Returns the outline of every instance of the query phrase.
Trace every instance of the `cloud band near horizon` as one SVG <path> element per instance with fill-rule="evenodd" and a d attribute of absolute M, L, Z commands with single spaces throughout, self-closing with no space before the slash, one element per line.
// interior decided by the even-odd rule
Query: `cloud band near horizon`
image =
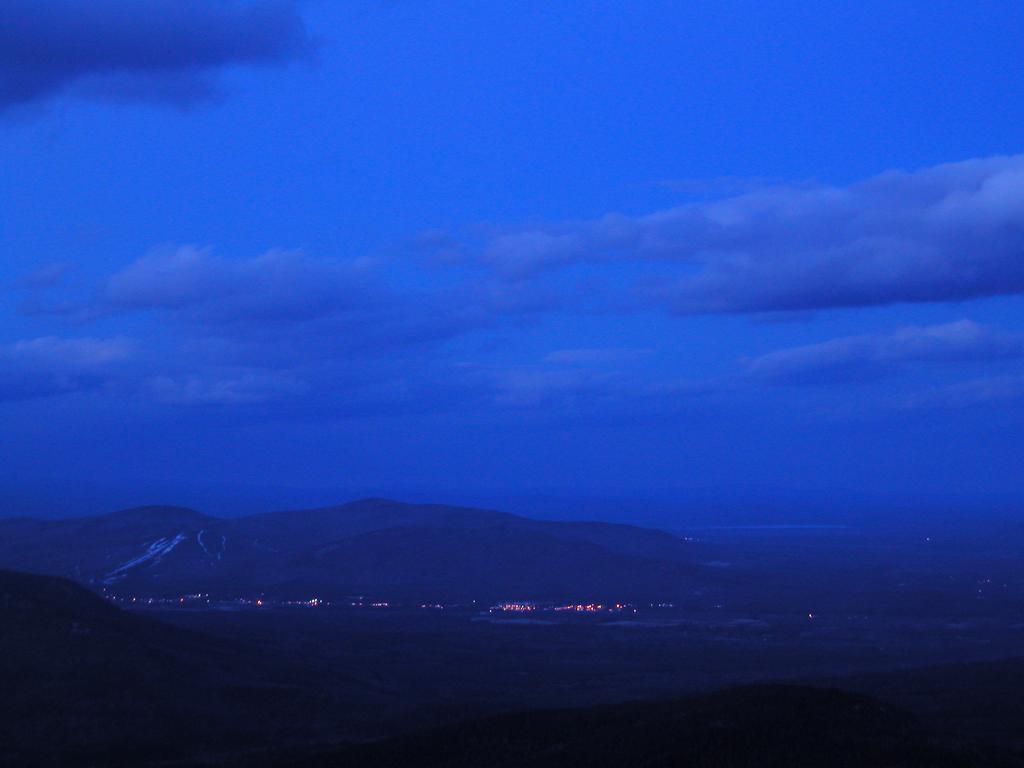
<path fill-rule="evenodd" d="M 715 200 L 687 204 L 641 216 L 608 214 L 598 219 L 503 231 L 481 241 L 462 245 L 463 259 L 491 270 L 501 280 L 513 283 L 544 281 L 547 275 L 583 264 L 596 269 L 610 263 L 635 263 L 642 270 L 633 285 L 634 301 L 662 306 L 677 314 L 737 314 L 802 311 L 912 303 L 939 303 L 1024 293 L 1024 155 L 953 162 L 912 172 L 890 171 L 847 186 L 778 186 Z"/>
<path fill-rule="evenodd" d="M 631 315 L 658 309 L 682 330 L 686 315 L 845 310 L 898 303 L 947 303 L 1024 293 L 1024 155 L 965 161 L 909 173 L 892 171 L 846 187 L 775 187 L 634 217 L 610 215 L 597 220 L 505 231 L 475 244 L 463 244 L 457 258 L 426 268 L 418 259 L 402 263 L 407 279 L 397 281 L 382 259 L 314 257 L 295 250 L 272 250 L 246 258 L 231 258 L 191 246 L 156 249 L 100 279 L 83 297 L 67 294 L 60 278 L 32 287 L 31 311 L 74 327 L 103 322 L 130 338 L 135 316 L 157 317 L 162 355 L 150 355 L 133 388 L 166 403 L 248 403 L 277 398 L 305 398 L 353 384 L 362 392 L 399 393 L 406 401 L 435 400 L 439 388 L 475 392 L 481 403 L 541 403 L 550 391 L 578 393 L 578 398 L 670 391 L 700 391 L 787 383 L 824 384 L 898 374 L 919 363 L 989 363 L 1017 359 L 1023 354 L 1020 333 L 964 319 L 931 325 L 896 323 L 889 332 L 845 336 L 783 348 L 740 361 L 740 376 L 713 371 L 704 385 L 660 381 L 670 374 L 658 368 L 658 339 L 638 339 L 637 347 L 553 347 L 532 358 L 497 363 L 457 344 L 471 334 L 516 336 L 531 326 L 572 316 Z M 61 372 L 23 354 L 34 347 L 58 350 L 59 338 L 9 345 L 8 392 L 17 397 L 91 387 L 109 367 L 124 379 L 130 360 Z M 94 342 L 66 340 L 81 350 L 98 350 Z"/>

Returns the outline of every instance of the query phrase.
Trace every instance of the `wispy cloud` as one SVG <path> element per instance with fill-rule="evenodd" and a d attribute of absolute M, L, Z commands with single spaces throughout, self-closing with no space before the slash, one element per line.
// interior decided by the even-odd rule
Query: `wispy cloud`
<path fill-rule="evenodd" d="M 893 372 L 906 363 L 984 361 L 1021 357 L 1024 353 L 1024 337 L 980 324 L 969 319 L 940 325 L 903 327 L 888 333 L 856 335 L 837 338 L 823 342 L 774 351 L 746 361 L 745 369 L 748 376 L 762 381 L 786 383 L 818 383 L 828 381 L 870 378 Z"/>
<path fill-rule="evenodd" d="M 647 349 L 607 348 L 578 348 L 574 349 L 565 349 L 552 351 L 545 356 L 545 362 L 560 365 L 609 365 L 639 361 L 653 354 L 653 350 Z"/>
<path fill-rule="evenodd" d="M 177 377 L 162 375 L 147 379 L 144 384 L 145 391 L 157 402 L 178 405 L 235 405 L 258 404 L 305 394 L 308 390 L 307 384 L 288 372 L 249 370 L 215 370 L 202 373 L 195 373 Z"/>
<path fill-rule="evenodd" d="M 1024 401 L 1024 374 L 1010 374 L 999 376 L 981 377 L 923 390 L 900 398 L 894 403 L 899 410 L 928 410 L 959 409 L 973 407 L 1000 406 Z"/>
<path fill-rule="evenodd" d="M 608 215 L 595 219 L 499 232 L 461 249 L 463 256 L 489 268 L 505 281 L 544 283 L 550 274 L 582 262 L 594 271 L 613 263 L 638 263 L 638 279 L 619 283 L 623 291 L 632 289 L 638 302 L 660 304 L 679 314 L 784 312 L 916 302 L 947 302 L 1024 292 L 1024 156 L 986 158 L 936 166 L 913 172 L 893 171 L 847 186 L 780 186 L 705 202 L 696 202 L 642 216 Z"/>

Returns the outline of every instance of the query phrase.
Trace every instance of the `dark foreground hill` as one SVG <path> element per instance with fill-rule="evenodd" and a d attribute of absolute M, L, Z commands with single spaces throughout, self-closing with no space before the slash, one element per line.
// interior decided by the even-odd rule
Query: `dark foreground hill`
<path fill-rule="evenodd" d="M 225 597 L 263 595 L 286 598 L 331 598 L 357 594 L 396 599 L 442 600 L 531 599 L 622 600 L 678 597 L 691 591 L 700 568 L 690 563 L 687 544 L 667 533 L 632 526 L 597 523 L 539 521 L 492 511 L 371 499 L 330 508 L 264 514 L 235 519 L 218 519 L 180 508 L 148 507 L 98 517 L 58 521 L 0 520 L 0 567 L 64 576 L 124 594 L 155 596 L 207 593 Z"/>
<path fill-rule="evenodd" d="M 70 581 L 0 570 L 0 765 L 80 764 L 95 765 L 141 764 L 151 761 L 284 743 L 302 743 L 351 733 L 372 694 L 356 681 L 334 681 L 334 691 L 350 691 L 349 702 L 321 693 L 308 671 L 282 660 L 270 660 L 244 646 L 169 627 L 119 609 Z"/>
<path fill-rule="evenodd" d="M 621 768 L 625 766 L 719 768 L 974 768 L 1020 765 L 1018 761 L 925 732 L 907 715 L 866 696 L 821 689 L 775 685 L 740 688 L 669 702 L 632 703 L 608 707 L 505 715 L 384 741 L 299 757 L 280 755 L 257 764 L 297 768 L 353 768 L 372 765 L 376 768 L 560 768 L 571 765 L 592 768 Z"/>
<path fill-rule="evenodd" d="M 424 767 L 553 766 L 934 766 L 1021 766 L 1012 753 L 979 746 L 989 734 L 975 727 L 991 702 L 1001 709 L 1000 747 L 1013 748 L 1014 718 L 1020 714 L 1020 662 L 991 667 L 982 686 L 972 685 L 972 675 L 986 665 L 854 680 L 850 683 L 890 698 L 795 686 L 755 686 L 667 701 L 503 715 L 369 743 L 354 744 L 397 726 L 383 721 L 400 712 L 411 691 L 376 688 L 352 670 L 331 669 L 307 653 L 285 658 L 241 640 L 237 642 L 177 629 L 119 609 L 68 580 L 0 571 L 0 765 L 239 765 Z M 391 733 L 417 727 L 412 717 Z M 924 706 L 909 694 L 925 690 Z M 914 708 L 908 716 L 893 699 Z"/>
<path fill-rule="evenodd" d="M 978 740 L 1024 752 L 1024 659 L 1016 658 L 993 661 L 923 667 L 897 673 L 861 675 L 830 681 L 846 690 L 863 692 L 915 712 L 937 729 L 966 734 Z"/>

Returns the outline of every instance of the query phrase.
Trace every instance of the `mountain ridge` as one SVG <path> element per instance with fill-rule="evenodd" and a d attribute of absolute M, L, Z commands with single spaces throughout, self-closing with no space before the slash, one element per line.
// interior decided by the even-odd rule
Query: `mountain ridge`
<path fill-rule="evenodd" d="M 607 599 L 664 598 L 683 593 L 699 571 L 682 540 L 663 531 L 616 523 L 536 520 L 504 512 L 433 504 L 408 504 L 380 498 L 367 498 L 336 506 L 262 513 L 238 518 L 218 518 L 183 507 L 142 506 L 93 517 L 58 521 L 0 520 L 0 566 L 70 577 L 90 586 L 149 596 L 207 593 L 229 596 L 272 594 L 287 598 L 370 593 L 412 599 Z"/>

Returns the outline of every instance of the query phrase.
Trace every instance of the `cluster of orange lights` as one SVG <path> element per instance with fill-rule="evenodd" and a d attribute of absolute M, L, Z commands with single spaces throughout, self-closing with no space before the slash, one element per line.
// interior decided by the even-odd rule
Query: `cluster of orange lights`
<path fill-rule="evenodd" d="M 569 604 L 555 607 L 554 610 L 559 611 L 588 612 L 615 611 L 620 611 L 632 608 L 630 605 L 621 603 L 611 604 L 607 605 L 599 603 L 578 603 L 574 604 Z"/>
<path fill-rule="evenodd" d="M 584 604 L 580 603 L 554 607 L 556 611 L 594 612 L 601 611 L 605 608 L 603 604 L 592 604 L 594 603 Z"/>
<path fill-rule="evenodd" d="M 497 605 L 491 608 L 490 611 L 513 612 L 530 612 L 534 611 L 538 608 L 535 604 L 526 602 L 506 602 Z"/>
<path fill-rule="evenodd" d="M 540 610 L 549 611 L 591 613 L 614 611 L 636 610 L 632 605 L 623 603 L 606 604 L 602 603 L 572 603 L 560 605 L 548 606 L 542 608 L 533 602 L 517 601 L 515 602 L 503 602 L 491 607 L 490 612 L 528 613 Z"/>

